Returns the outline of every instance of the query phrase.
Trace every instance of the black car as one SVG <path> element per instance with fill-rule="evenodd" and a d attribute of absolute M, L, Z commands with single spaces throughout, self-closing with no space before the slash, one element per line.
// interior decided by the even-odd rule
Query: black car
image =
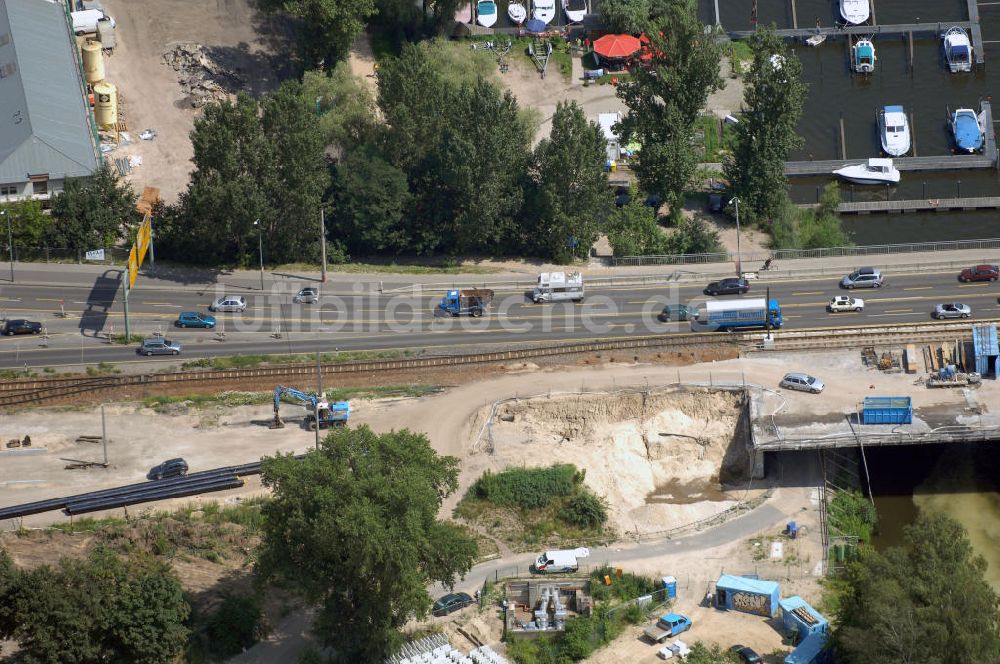
<path fill-rule="evenodd" d="M 708 198 L 708 211 L 711 213 L 721 213 L 724 208 L 722 196 L 719 194 L 710 194 Z"/>
<path fill-rule="evenodd" d="M 189 468 L 187 462 L 181 458 L 174 458 L 166 461 L 152 468 L 146 477 L 151 480 L 158 480 L 171 477 L 178 477 L 185 476 L 188 472 Z"/>
<path fill-rule="evenodd" d="M 42 324 L 38 322 L 30 321 L 22 319 L 7 320 L 3 328 L 3 333 L 8 336 L 19 334 L 39 334 L 42 330 Z"/>
<path fill-rule="evenodd" d="M 694 316 L 694 310 L 683 304 L 669 304 L 664 306 L 661 312 L 657 317 L 660 322 L 685 321 L 692 319 Z"/>
<path fill-rule="evenodd" d="M 726 278 L 716 282 L 711 283 L 703 290 L 704 294 L 712 296 L 730 294 L 746 294 L 749 290 L 749 284 L 746 279 L 740 278 Z"/>
<path fill-rule="evenodd" d="M 763 664 L 763 660 L 761 656 L 756 653 L 755 651 L 748 647 L 740 645 L 733 645 L 730 650 L 740 657 L 742 662 L 745 664 Z"/>
<path fill-rule="evenodd" d="M 471 596 L 463 592 L 451 593 L 444 596 L 437 600 L 433 605 L 432 614 L 438 617 L 444 616 L 472 604 L 474 601 Z"/>

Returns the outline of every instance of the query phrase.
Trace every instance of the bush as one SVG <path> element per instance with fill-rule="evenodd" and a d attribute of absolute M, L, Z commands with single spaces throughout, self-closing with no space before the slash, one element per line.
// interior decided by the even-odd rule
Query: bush
<path fill-rule="evenodd" d="M 260 602 L 253 596 L 230 594 L 226 596 L 220 606 L 209 618 L 206 625 L 206 632 L 209 639 L 209 648 L 213 654 L 222 657 L 228 657 L 238 654 L 258 641 L 263 636 L 262 611 Z"/>
<path fill-rule="evenodd" d="M 569 523 L 582 527 L 596 527 L 605 523 L 608 517 L 607 510 L 603 500 L 589 491 L 581 491 L 570 499 L 564 511 L 560 516 Z"/>
<path fill-rule="evenodd" d="M 830 526 L 846 535 L 852 535 L 857 537 L 863 542 L 870 542 L 872 533 L 877 524 L 878 516 L 873 503 L 858 490 L 848 490 L 836 493 L 831 501 L 829 508 Z"/>
<path fill-rule="evenodd" d="M 536 509 L 544 507 L 555 497 L 572 495 L 584 478 L 584 473 L 571 464 L 557 464 L 550 467 L 527 469 L 521 468 L 509 469 L 497 474 L 487 471 L 473 485 L 470 490 L 471 495 L 499 506 L 518 507 L 526 509 Z"/>
<path fill-rule="evenodd" d="M 622 601 L 627 601 L 642 596 L 650 594 L 660 589 L 658 582 L 652 578 L 629 573 L 625 573 L 620 577 L 616 575 L 616 570 L 606 565 L 591 571 L 591 593 L 595 602 L 616 599 Z M 609 586 L 604 586 L 603 581 L 605 576 L 611 577 L 613 583 Z"/>

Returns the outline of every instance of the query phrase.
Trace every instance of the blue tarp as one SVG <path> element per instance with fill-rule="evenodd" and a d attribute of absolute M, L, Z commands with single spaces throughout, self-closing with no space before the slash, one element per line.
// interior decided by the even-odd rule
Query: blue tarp
<path fill-rule="evenodd" d="M 530 33 L 544 33 L 547 29 L 547 25 L 545 22 L 538 19 L 529 19 L 524 25 L 526 31 Z"/>
<path fill-rule="evenodd" d="M 816 633 L 809 636 L 800 643 L 784 660 L 784 664 L 813 664 L 819 661 L 826 643 L 827 635 L 824 633 Z"/>
<path fill-rule="evenodd" d="M 974 112 L 967 111 L 957 112 L 954 115 L 953 131 L 956 144 L 960 149 L 968 151 L 973 151 L 981 149 L 983 144 L 983 135 Z"/>

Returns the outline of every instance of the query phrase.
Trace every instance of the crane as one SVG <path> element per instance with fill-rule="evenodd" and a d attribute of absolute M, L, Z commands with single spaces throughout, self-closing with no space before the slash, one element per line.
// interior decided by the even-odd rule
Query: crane
<path fill-rule="evenodd" d="M 319 396 L 303 392 L 294 388 L 278 385 L 274 391 L 274 418 L 269 426 L 270 429 L 283 428 L 284 424 L 279 415 L 280 405 L 283 399 L 291 400 L 303 406 L 309 411 L 308 420 L 310 430 L 315 430 L 317 422 L 320 429 L 343 426 L 348 422 L 351 410 L 350 403 L 346 401 L 340 401 L 331 403 L 327 401 L 324 394 Z"/>

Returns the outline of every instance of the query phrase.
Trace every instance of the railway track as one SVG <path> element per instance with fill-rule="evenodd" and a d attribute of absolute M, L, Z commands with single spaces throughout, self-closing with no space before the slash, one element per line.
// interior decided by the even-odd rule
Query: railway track
<path fill-rule="evenodd" d="M 470 354 L 326 364 L 320 365 L 324 376 L 483 364 L 565 355 L 635 350 L 682 350 L 686 348 L 737 348 L 742 352 L 765 351 L 796 351 L 922 343 L 971 338 L 971 323 L 964 321 L 951 323 L 942 322 L 775 331 L 769 335 L 763 332 L 718 334 L 702 333 L 654 335 L 583 343 L 557 344 L 548 346 Z M 201 387 L 254 378 L 290 379 L 315 376 L 316 368 L 309 364 L 292 364 L 252 368 L 91 377 L 60 377 L 16 380 L 0 383 L 0 407 L 46 402 L 90 392 L 137 386 L 145 387 L 182 383 Z M 1000 318 L 976 323 L 999 323 Z"/>

